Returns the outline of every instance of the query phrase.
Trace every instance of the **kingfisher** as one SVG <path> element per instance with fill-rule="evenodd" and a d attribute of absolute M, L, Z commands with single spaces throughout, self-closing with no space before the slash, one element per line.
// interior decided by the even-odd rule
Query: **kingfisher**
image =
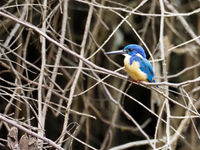
<path fill-rule="evenodd" d="M 124 61 L 124 65 L 125 69 L 130 77 L 139 84 L 140 81 L 150 82 L 154 83 L 156 82 L 155 77 L 155 76 L 151 63 L 147 60 L 146 55 L 144 49 L 139 45 L 135 44 L 131 44 L 126 46 L 121 50 L 118 50 L 104 53 L 108 55 L 113 54 L 122 54 L 125 56 Z"/>

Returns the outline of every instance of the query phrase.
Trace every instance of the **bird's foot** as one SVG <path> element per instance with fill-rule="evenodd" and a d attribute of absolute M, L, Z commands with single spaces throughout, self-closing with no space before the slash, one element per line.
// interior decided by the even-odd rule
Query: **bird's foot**
<path fill-rule="evenodd" d="M 139 86 L 140 83 L 140 80 L 137 80 L 136 82 Z M 135 82 L 136 81 L 132 79 L 131 78 L 131 83 Z"/>
<path fill-rule="evenodd" d="M 140 84 L 140 80 L 137 80 L 137 84 L 139 85 Z"/>

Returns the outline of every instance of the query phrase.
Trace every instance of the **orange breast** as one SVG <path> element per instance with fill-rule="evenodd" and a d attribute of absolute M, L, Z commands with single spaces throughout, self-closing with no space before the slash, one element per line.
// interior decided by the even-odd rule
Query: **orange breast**
<path fill-rule="evenodd" d="M 143 81 L 147 81 L 147 75 L 143 72 L 140 70 L 140 67 L 139 62 L 135 61 L 133 61 L 133 62 L 130 66 L 130 57 L 132 56 L 125 54 L 124 65 L 126 70 L 128 74 L 132 79 L 136 81 L 138 80 Z"/>

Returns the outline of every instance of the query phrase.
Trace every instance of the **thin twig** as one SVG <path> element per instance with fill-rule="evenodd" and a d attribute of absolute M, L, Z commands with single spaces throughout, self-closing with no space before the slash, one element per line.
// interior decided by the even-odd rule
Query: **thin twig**
<path fill-rule="evenodd" d="M 24 127 L 20 125 L 16 122 L 12 120 L 8 119 L 5 117 L 1 115 L 0 116 L 0 120 L 1 120 L 13 126 L 14 126 L 28 134 L 32 136 L 37 137 L 37 138 L 42 140 L 55 148 L 59 150 L 64 150 L 64 149 L 51 140 L 45 137 L 41 136 L 40 135 L 35 133 L 36 132 L 32 132 L 32 131 L 27 129 Z"/>
<path fill-rule="evenodd" d="M 71 106 L 73 99 L 73 94 L 74 96 L 76 86 L 80 75 L 82 70 L 83 62 L 81 59 L 79 62 L 78 69 L 75 76 L 73 83 L 71 87 L 69 96 L 69 100 L 67 104 L 64 120 L 63 127 L 61 134 L 62 134 L 66 131 L 68 123 L 69 115 L 69 110 Z M 92 18 L 93 10 L 93 6 L 90 6 L 88 13 L 88 15 L 87 19 L 84 33 L 83 38 L 81 45 L 80 57 L 81 56 L 83 59 L 84 55 L 84 54 L 86 42 L 88 35 L 90 27 L 91 20 Z M 62 144 L 64 137 L 63 135 L 59 141 L 59 144 Z"/>

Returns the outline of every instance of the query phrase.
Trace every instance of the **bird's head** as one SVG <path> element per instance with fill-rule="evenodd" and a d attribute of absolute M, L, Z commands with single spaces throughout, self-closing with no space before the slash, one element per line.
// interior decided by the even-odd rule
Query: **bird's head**
<path fill-rule="evenodd" d="M 125 46 L 123 50 L 123 51 L 127 52 L 125 53 L 130 55 L 137 54 L 135 55 L 139 54 L 143 57 L 146 58 L 146 55 L 143 48 L 139 45 L 135 44 L 132 44 Z"/>
<path fill-rule="evenodd" d="M 126 46 L 121 50 L 118 50 L 104 53 L 107 54 L 123 54 L 128 55 L 126 54 L 131 55 L 139 55 L 145 58 L 146 58 L 146 55 L 143 48 L 139 45 L 135 44 L 131 44 Z"/>

